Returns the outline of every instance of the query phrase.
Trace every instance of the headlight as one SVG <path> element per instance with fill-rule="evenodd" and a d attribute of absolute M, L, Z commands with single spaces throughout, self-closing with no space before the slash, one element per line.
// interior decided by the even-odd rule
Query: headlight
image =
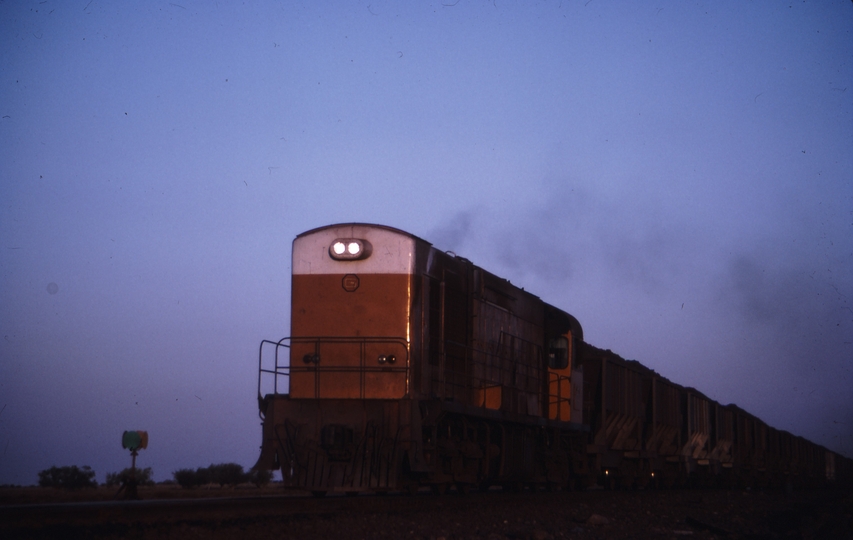
<path fill-rule="evenodd" d="M 338 260 L 358 260 L 367 258 L 372 253 L 372 247 L 370 243 L 365 240 L 349 238 L 341 238 L 334 241 L 329 249 L 329 253 L 332 258 Z"/>

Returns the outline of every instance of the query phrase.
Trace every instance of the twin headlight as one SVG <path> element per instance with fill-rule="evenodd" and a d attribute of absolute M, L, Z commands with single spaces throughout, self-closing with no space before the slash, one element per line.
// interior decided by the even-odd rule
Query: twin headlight
<path fill-rule="evenodd" d="M 372 253 L 372 245 L 367 241 L 362 239 L 348 238 L 341 238 L 335 240 L 331 245 L 329 249 L 329 253 L 332 258 L 338 260 L 358 260 L 367 258 Z"/>

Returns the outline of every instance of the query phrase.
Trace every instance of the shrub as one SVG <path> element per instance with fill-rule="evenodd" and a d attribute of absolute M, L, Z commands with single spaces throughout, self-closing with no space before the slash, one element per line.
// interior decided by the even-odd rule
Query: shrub
<path fill-rule="evenodd" d="M 244 472 L 241 465 L 234 463 L 224 463 L 220 464 L 212 464 L 207 468 L 189 469 L 181 469 L 173 472 L 174 481 L 184 488 L 191 488 L 211 483 L 215 483 L 221 486 L 229 485 L 233 486 L 246 482 L 252 482 L 258 487 L 268 484 L 272 478 L 272 473 L 267 470 Z"/>
<path fill-rule="evenodd" d="M 272 480 L 273 476 L 273 472 L 269 470 L 263 469 L 253 469 L 255 470 L 250 470 L 247 474 L 248 481 L 252 482 L 256 487 L 260 487 L 268 485 Z"/>
<path fill-rule="evenodd" d="M 174 481 L 183 488 L 192 488 L 200 485 L 198 478 L 197 471 L 192 469 L 180 469 L 173 472 Z"/>
<path fill-rule="evenodd" d="M 195 476 L 197 485 L 205 485 L 211 483 L 211 476 L 209 468 L 204 468 L 200 467 L 195 470 Z"/>
<path fill-rule="evenodd" d="M 125 483 L 129 480 L 131 472 L 131 468 L 126 468 L 118 473 L 108 473 L 106 477 L 106 486 L 114 486 Z M 137 468 L 135 472 L 136 481 L 138 485 L 154 485 L 152 469 L 150 467 L 142 469 Z"/>
<path fill-rule="evenodd" d="M 88 466 L 83 466 L 82 469 L 75 466 L 58 467 L 54 466 L 38 473 L 40 487 L 53 487 L 73 490 L 88 487 L 97 487 L 97 483 L 94 478 L 96 473 Z"/>
<path fill-rule="evenodd" d="M 212 464 L 208 467 L 209 477 L 209 481 L 219 484 L 221 487 L 226 485 L 236 485 L 247 481 L 247 476 L 243 471 L 243 467 L 235 463 L 224 463 L 220 464 Z"/>

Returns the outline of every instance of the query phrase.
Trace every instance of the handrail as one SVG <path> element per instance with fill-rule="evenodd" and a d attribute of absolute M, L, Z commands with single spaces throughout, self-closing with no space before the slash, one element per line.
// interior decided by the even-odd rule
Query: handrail
<path fill-rule="evenodd" d="M 401 337 L 375 336 L 302 336 L 282 338 L 278 341 L 262 340 L 259 349 L 258 392 L 258 398 L 263 399 L 262 388 L 265 374 L 271 376 L 273 394 L 287 393 L 279 391 L 279 378 L 284 377 L 289 380 L 291 374 L 312 372 L 321 373 L 406 373 L 406 379 L 408 384 L 409 356 L 409 343 Z M 289 352 L 293 344 L 313 344 L 314 353 L 318 355 L 323 344 L 349 344 L 358 345 L 359 351 L 359 360 L 357 366 L 353 365 L 291 365 Z M 397 344 L 405 354 L 405 358 L 398 358 L 398 366 L 366 366 L 365 346 L 370 344 Z M 274 349 L 272 355 L 272 366 L 264 366 L 265 352 L 271 345 Z M 285 356 L 284 362 L 280 356 Z M 320 384 L 318 378 L 315 384 Z"/>
<path fill-rule="evenodd" d="M 562 414 L 562 403 L 571 403 L 571 395 L 568 397 L 562 397 L 563 381 L 571 381 L 571 378 L 561 374 L 550 371 L 548 373 L 548 411 L 550 416 L 550 409 L 552 405 L 556 405 L 556 420 L 570 421 L 570 418 L 565 420 L 561 418 Z M 556 385 L 557 393 L 553 394 L 550 389 Z"/>
<path fill-rule="evenodd" d="M 260 344 L 259 355 L 258 396 L 263 399 L 264 381 L 274 394 L 288 394 L 287 385 L 279 380 L 283 376 L 289 384 L 291 374 L 308 373 L 323 375 L 338 373 L 361 373 L 360 386 L 364 386 L 365 375 L 373 373 L 392 373 L 405 374 L 407 396 L 409 391 L 411 365 L 409 343 L 402 337 L 372 336 L 362 337 L 322 336 L 286 337 L 278 341 L 264 340 Z M 444 368 L 442 377 L 438 372 L 432 380 L 432 389 L 436 397 L 466 401 L 471 405 L 487 408 L 485 398 L 475 404 L 475 396 L 478 391 L 499 386 L 507 391 L 537 396 L 541 415 L 547 417 L 551 406 L 557 404 L 558 413 L 562 408 L 561 404 L 571 402 L 571 396 L 564 396 L 563 382 L 571 378 L 548 370 L 540 353 L 520 363 L 513 352 L 503 349 L 487 350 L 447 340 L 450 347 L 445 347 L 441 364 Z M 309 344 L 316 354 L 320 354 L 322 346 L 332 344 L 358 344 L 358 362 L 347 365 L 308 364 L 290 365 L 291 346 Z M 399 344 L 406 358 L 399 358 L 395 365 L 367 365 L 365 346 L 376 344 Z M 314 378 L 315 396 L 320 397 L 320 376 Z M 363 396 L 363 387 L 359 393 Z"/>

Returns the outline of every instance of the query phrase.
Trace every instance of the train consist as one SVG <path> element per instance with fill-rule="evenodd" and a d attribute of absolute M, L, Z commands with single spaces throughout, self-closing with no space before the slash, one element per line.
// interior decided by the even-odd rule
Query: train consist
<path fill-rule="evenodd" d="M 461 491 L 495 485 L 507 488 L 678 485 L 689 483 L 741 485 L 813 485 L 851 479 L 853 461 L 793 434 L 775 429 L 735 405 L 721 405 L 696 390 L 675 384 L 643 365 L 585 343 L 578 319 L 458 256 L 435 249 L 430 243 L 395 228 L 360 223 L 324 226 L 301 234 L 293 242 L 291 337 L 260 344 L 258 398 L 263 425 L 261 453 L 255 468 L 280 469 L 286 486 L 313 492 L 414 491 L 426 485 L 441 493 L 452 486 Z"/>

